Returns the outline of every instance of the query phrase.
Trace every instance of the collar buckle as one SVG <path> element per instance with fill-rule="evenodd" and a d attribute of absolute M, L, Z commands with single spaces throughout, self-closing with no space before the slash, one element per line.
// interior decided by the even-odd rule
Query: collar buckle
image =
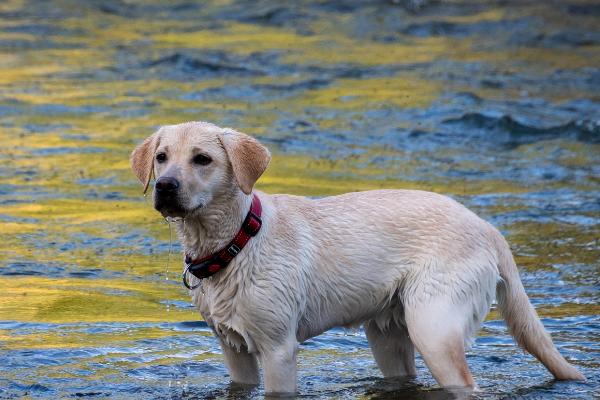
<path fill-rule="evenodd" d="M 234 243 L 227 248 L 227 252 L 233 257 L 235 257 L 241 250 L 241 248 L 237 245 Z"/>
<path fill-rule="evenodd" d="M 253 212 L 249 212 L 245 219 L 243 223 L 242 228 L 246 233 L 252 237 L 256 235 L 259 231 L 262 225 L 262 218 L 257 215 Z"/>
<path fill-rule="evenodd" d="M 200 283 L 196 285 L 191 286 L 187 280 L 187 274 L 188 272 L 197 278 L 201 280 L 205 278 L 209 277 L 217 272 L 224 267 L 221 261 L 214 257 L 195 263 L 192 261 L 188 262 L 186 261 L 186 267 L 182 277 L 183 277 L 183 283 L 188 289 L 192 290 L 200 286 Z"/>

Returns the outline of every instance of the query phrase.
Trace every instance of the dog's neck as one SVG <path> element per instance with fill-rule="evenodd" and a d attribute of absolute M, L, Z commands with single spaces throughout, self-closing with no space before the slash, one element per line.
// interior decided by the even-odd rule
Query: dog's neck
<path fill-rule="evenodd" d="M 200 213 L 192 217 L 189 217 L 177 224 L 177 231 L 185 253 L 193 258 L 201 258 L 217 252 L 225 246 L 233 239 L 240 229 L 243 221 L 250 208 L 252 201 L 252 195 L 246 195 L 240 191 L 223 197 L 227 201 L 213 201 Z"/>

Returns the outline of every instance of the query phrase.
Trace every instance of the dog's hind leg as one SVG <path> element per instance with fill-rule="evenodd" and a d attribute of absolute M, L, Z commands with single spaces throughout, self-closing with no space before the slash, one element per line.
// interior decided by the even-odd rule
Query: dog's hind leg
<path fill-rule="evenodd" d="M 414 346 L 409 337 L 407 329 L 393 321 L 385 329 L 381 329 L 373 319 L 365 324 L 365 332 L 375 360 L 384 377 L 416 377 Z"/>
<path fill-rule="evenodd" d="M 416 348 L 421 355 L 436 381 L 444 388 L 475 388 L 475 384 L 466 361 L 465 352 L 465 337 L 471 330 L 467 316 L 470 314 L 468 305 L 458 306 L 454 304 L 451 298 L 438 297 L 405 306 L 405 317 L 410 337 Z"/>

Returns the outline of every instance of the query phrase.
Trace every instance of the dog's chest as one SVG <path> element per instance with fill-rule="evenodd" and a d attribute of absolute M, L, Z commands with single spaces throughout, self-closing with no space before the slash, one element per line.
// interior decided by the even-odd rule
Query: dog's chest
<path fill-rule="evenodd" d="M 205 280 L 200 288 L 196 289 L 192 294 L 193 301 L 204 319 L 218 337 L 230 346 L 238 350 L 245 349 L 251 352 L 254 350 L 253 342 L 247 333 L 240 317 L 237 312 L 237 305 L 241 300 L 235 288 L 225 288 L 213 285 L 209 280 Z"/>

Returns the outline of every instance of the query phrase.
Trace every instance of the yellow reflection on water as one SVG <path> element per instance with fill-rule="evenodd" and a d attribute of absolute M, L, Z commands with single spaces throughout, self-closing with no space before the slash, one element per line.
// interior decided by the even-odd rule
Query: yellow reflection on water
<path fill-rule="evenodd" d="M 351 109 L 359 111 L 376 107 L 390 107 L 411 108 L 426 107 L 439 95 L 441 88 L 437 82 L 421 79 L 416 76 L 405 75 L 401 77 L 396 77 L 361 79 L 340 79 L 331 87 L 321 89 L 309 90 L 295 100 L 302 104 L 307 104 L 318 107 L 332 107 L 340 109 Z"/>
<path fill-rule="evenodd" d="M 173 287 L 164 283 L 140 280 L 106 279 L 54 279 L 39 277 L 0 277 L 0 295 L 0 320 L 34 321 L 56 323 L 89 322 L 138 322 L 187 321 L 197 319 L 197 313 L 173 307 L 167 313 L 165 305 L 160 302 L 174 297 Z"/>
<path fill-rule="evenodd" d="M 0 184 L 15 191 L 14 203 L 2 204 L 0 211 L 1 268 L 28 262 L 49 275 L 48 266 L 57 266 L 56 276 L 30 276 L 7 275 L 0 278 L 0 320 L 59 323 L 82 322 L 150 322 L 198 320 L 200 315 L 190 309 L 162 305 L 165 300 L 187 301 L 187 293 L 179 286 L 164 281 L 168 255 L 153 246 L 169 241 L 169 228 L 141 195 L 141 188 L 129 169 L 129 154 L 133 147 L 160 125 L 200 119 L 216 122 L 235 114 L 241 131 L 268 137 L 281 112 L 304 116 L 306 108 L 317 108 L 319 129 L 351 128 L 351 122 L 339 117 L 339 112 L 363 112 L 370 109 L 408 109 L 429 107 L 449 87 L 461 85 L 481 98 L 518 98 L 520 88 L 498 91 L 421 75 L 418 65 L 438 60 L 493 64 L 501 71 L 565 69 L 597 67 L 597 45 L 573 49 L 529 47 L 495 49 L 482 37 L 404 37 L 392 44 L 351 36 L 347 15 L 340 13 L 309 22 L 313 35 L 303 35 L 287 29 L 226 21 L 212 28 L 198 28 L 197 21 L 123 17 L 82 13 L 81 18 L 68 18 L 56 23 L 76 33 L 52 36 L 53 46 L 0 51 L 0 83 L 3 99 L 9 109 L 0 128 L 0 167 L 10 172 L 0 174 Z M 501 179 L 450 181 L 410 179 L 421 165 L 417 157 L 375 144 L 360 155 L 333 159 L 319 158 L 308 149 L 303 156 L 274 152 L 273 162 L 256 187 L 268 192 L 316 196 L 333 195 L 351 191 L 385 188 L 421 189 L 456 195 L 526 192 L 537 188 Z M 240 58 L 266 52 L 284 66 L 358 66 L 363 68 L 417 65 L 409 72 L 366 78 L 334 78 L 325 86 L 291 93 L 283 99 L 230 97 L 217 101 L 181 96 L 186 93 L 256 84 L 273 86 L 301 82 L 304 78 L 296 72 L 244 78 L 219 76 L 195 80 L 157 79 L 155 75 L 123 79 L 112 70 L 127 71 L 128 62 L 153 62 L 167 55 L 191 50 L 194 58 L 208 50 Z M 517 262 L 527 270 L 550 269 L 555 263 L 597 263 L 597 251 L 583 251 L 579 243 L 594 243 L 594 233 L 565 223 L 526 223 L 510 227 L 510 242 L 536 256 L 518 255 Z M 101 346 L 123 339 L 121 335 L 42 334 L 19 337 L 0 331 L 1 345 L 17 348 L 70 347 L 93 341 Z M 593 152 L 599 146 L 579 143 L 566 145 L 561 164 L 583 166 L 594 162 Z M 563 304 L 540 309 L 542 316 L 558 316 L 599 313 L 597 305 Z M 446 17 L 442 20 L 461 24 L 503 20 L 506 11 L 492 9 L 471 15 Z M 127 45 L 126 53 L 139 43 L 151 43 L 144 60 L 131 61 L 118 55 L 115 44 Z M 46 38 L 31 34 L 0 31 L 0 39 L 33 45 Z M 163 329 L 147 328 L 127 332 L 127 339 L 168 335 Z M 70 277 L 67 273 L 84 269 L 99 269 L 107 274 L 89 279 Z M 132 233 L 151 242 L 147 245 L 128 246 L 121 237 Z M 0 1 L 2 13 L 23 9 L 23 1 Z M 538 143 L 520 148 L 523 159 L 545 150 Z M 487 213 L 515 211 L 524 206 L 497 205 L 486 208 Z M 377 156 L 393 157 L 405 156 L 382 167 L 371 162 Z M 171 276 L 181 270 L 179 253 L 170 257 Z M 140 114 L 120 114 L 129 102 L 139 104 Z M 85 243 L 89 237 L 106 242 L 121 240 L 116 246 Z M 441 157 L 459 160 L 450 149 L 439 149 Z M 0 21 L 0 28 L 16 26 L 9 18 Z M 44 132 L 29 132 L 27 125 L 43 126 Z M 532 238 L 556 238 L 552 243 L 534 242 Z M 427 22 L 435 17 L 421 16 L 414 21 Z M 101 199 L 108 192 L 115 192 L 117 198 Z M 80 78 L 102 72 L 99 79 Z M 548 190 L 564 183 L 552 183 L 543 186 Z M 46 110 L 48 106 L 60 106 L 58 111 Z M 469 168 L 468 161 L 455 161 Z M 585 89 L 573 89 L 579 95 Z"/>

